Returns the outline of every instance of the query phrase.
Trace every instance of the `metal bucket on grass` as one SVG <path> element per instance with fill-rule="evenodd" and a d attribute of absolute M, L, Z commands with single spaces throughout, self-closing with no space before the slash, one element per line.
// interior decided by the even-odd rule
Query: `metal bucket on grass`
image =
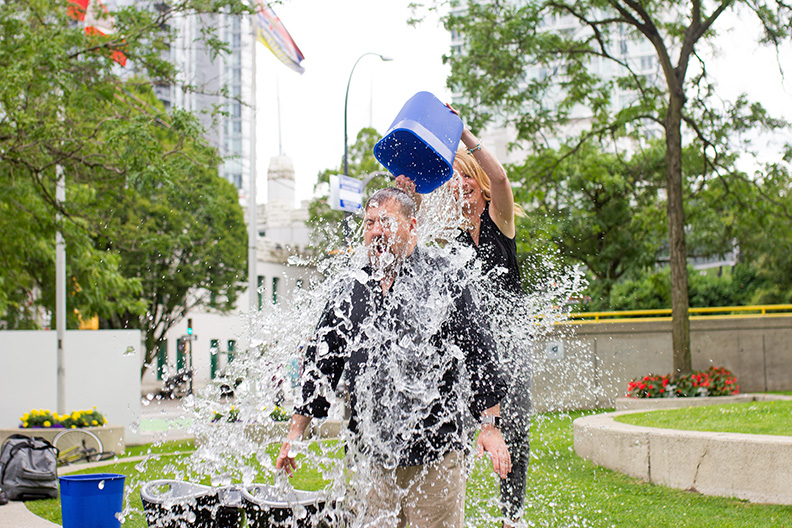
<path fill-rule="evenodd" d="M 148 526 L 152 528 L 237 528 L 241 522 L 240 501 L 234 507 L 233 491 L 225 488 L 216 488 L 188 482 L 173 480 L 157 480 L 146 483 L 141 489 L 141 496 Z M 228 501 L 227 505 L 223 500 Z"/>

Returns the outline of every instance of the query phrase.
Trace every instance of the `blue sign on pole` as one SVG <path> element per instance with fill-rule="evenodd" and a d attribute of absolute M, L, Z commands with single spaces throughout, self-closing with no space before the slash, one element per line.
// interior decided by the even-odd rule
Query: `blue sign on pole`
<path fill-rule="evenodd" d="M 330 187 L 330 191 L 329 204 L 331 209 L 352 212 L 357 212 L 362 206 L 362 201 L 363 181 L 344 175 L 330 175 L 329 179 Z"/>

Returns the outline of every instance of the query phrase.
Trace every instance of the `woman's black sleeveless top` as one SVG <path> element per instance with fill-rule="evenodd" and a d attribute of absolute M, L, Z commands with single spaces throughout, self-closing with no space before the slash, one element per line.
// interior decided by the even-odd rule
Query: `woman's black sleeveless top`
<path fill-rule="evenodd" d="M 459 242 L 469 245 L 475 249 L 478 257 L 482 263 L 482 271 L 489 276 L 488 286 L 495 295 L 500 296 L 505 293 L 516 294 L 522 293 L 522 288 L 517 257 L 516 239 L 510 239 L 503 234 L 491 218 L 489 212 L 489 202 L 480 216 L 481 221 L 479 241 L 480 245 L 476 246 L 469 232 L 464 230 L 457 238 Z"/>

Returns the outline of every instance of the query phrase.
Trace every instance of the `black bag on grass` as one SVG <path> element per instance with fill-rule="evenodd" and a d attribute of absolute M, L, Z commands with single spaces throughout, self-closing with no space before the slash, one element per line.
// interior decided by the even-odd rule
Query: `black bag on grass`
<path fill-rule="evenodd" d="M 0 486 L 7 495 L 10 500 L 27 500 L 49 498 L 56 498 L 58 494 L 57 461 L 58 450 L 46 439 L 39 437 L 29 437 L 18 434 L 11 436 L 5 441 L 0 449 Z"/>

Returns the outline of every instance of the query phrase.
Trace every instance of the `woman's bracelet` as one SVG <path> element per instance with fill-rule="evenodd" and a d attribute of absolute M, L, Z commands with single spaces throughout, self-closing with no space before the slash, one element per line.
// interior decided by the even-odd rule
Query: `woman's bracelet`
<path fill-rule="evenodd" d="M 481 142 L 479 141 L 475 147 L 467 149 L 468 153 L 472 155 L 476 151 L 481 150 L 482 146 Z"/>

